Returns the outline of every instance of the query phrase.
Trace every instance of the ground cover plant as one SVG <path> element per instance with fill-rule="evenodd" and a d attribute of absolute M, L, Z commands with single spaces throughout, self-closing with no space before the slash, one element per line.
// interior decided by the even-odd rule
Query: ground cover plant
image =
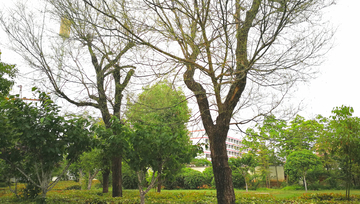
<path fill-rule="evenodd" d="M 271 189 L 262 188 L 255 191 L 250 190 L 246 193 L 245 189 L 235 190 L 236 199 L 236 203 L 320 203 L 360 203 L 360 190 L 355 190 L 354 189 L 349 201 L 345 198 L 345 190 L 331 190 L 313 191 L 309 190 L 306 194 L 304 190 L 293 190 Z M 123 190 L 123 197 L 117 198 L 113 198 L 110 193 L 102 193 L 102 188 L 95 188 L 96 184 L 100 181 L 94 180 L 92 190 L 82 190 L 70 189 L 74 186 L 80 185 L 79 183 L 74 181 L 61 181 L 55 186 L 53 190 L 48 193 L 47 198 L 47 203 L 100 203 L 122 203 L 127 204 L 140 203 L 139 193 L 138 190 Z M 147 193 L 146 203 L 216 203 L 216 191 L 207 189 L 189 190 L 163 190 L 158 194 L 155 189 Z M 0 187 L 0 203 L 36 203 L 36 200 L 24 200 L 18 199 L 9 191 L 7 187 Z M 25 188 L 25 185 L 19 184 L 19 190 Z"/>

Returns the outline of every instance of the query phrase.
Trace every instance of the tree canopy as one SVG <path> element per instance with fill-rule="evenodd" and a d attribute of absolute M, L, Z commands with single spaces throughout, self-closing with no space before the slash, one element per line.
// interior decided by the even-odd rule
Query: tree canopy
<path fill-rule="evenodd" d="M 90 150 L 92 143 L 92 134 L 89 130 L 91 124 L 86 118 L 76 117 L 65 118 L 59 114 L 60 108 L 44 93 L 39 91 L 39 102 L 35 103 L 28 103 L 16 98 L 12 98 L 1 104 L 0 113 L 7 118 L 7 124 L 12 127 L 13 132 L 3 135 L 1 130 L 0 145 L 0 158 L 20 172 L 31 184 L 41 189 L 43 198 L 45 198 L 47 192 L 52 189 L 66 171 L 71 163 L 78 159 L 81 154 L 85 151 Z M 64 157 L 68 160 L 68 165 L 63 169 L 58 177 L 55 181 L 51 182 L 53 170 L 63 161 Z"/>
<path fill-rule="evenodd" d="M 129 136 L 128 141 L 129 146 L 125 153 L 127 162 L 132 169 L 137 172 L 139 179 L 139 190 L 142 203 L 144 203 L 144 196 L 151 188 L 156 183 L 162 183 L 163 174 L 169 174 L 174 173 L 179 170 L 184 163 L 188 163 L 196 156 L 197 150 L 196 146 L 193 146 L 189 138 L 186 126 L 190 116 L 185 96 L 181 90 L 176 90 L 167 82 L 161 82 L 151 87 L 146 87 L 143 92 L 139 95 L 136 103 L 130 105 L 127 114 L 129 120 L 134 132 Z M 153 172 L 151 181 L 147 190 L 143 191 L 144 174 L 150 167 Z M 160 192 L 161 184 L 157 190 Z"/>

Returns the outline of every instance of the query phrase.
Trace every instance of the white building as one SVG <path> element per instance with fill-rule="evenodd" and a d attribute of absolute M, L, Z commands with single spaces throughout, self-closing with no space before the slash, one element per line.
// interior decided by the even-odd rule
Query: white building
<path fill-rule="evenodd" d="M 211 155 L 209 139 L 203 128 L 202 130 L 198 130 L 190 131 L 190 140 L 191 140 L 193 144 L 200 144 L 203 149 L 204 153 L 203 155 L 198 156 L 198 158 L 206 158 L 211 161 Z M 241 156 L 242 153 L 244 153 L 244 150 L 240 151 L 241 143 L 241 139 L 229 136 L 227 136 L 226 142 L 227 150 L 227 154 L 229 158 L 232 157 L 236 157 Z"/>

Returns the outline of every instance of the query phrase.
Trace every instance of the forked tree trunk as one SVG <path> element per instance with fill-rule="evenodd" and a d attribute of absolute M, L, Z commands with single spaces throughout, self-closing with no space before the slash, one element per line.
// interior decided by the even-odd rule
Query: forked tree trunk
<path fill-rule="evenodd" d="M 96 176 L 98 174 L 99 170 L 95 170 L 94 174 L 92 175 L 91 176 L 91 171 L 88 172 L 88 183 L 87 190 L 91 190 L 92 182 L 92 181 Z"/>
<path fill-rule="evenodd" d="M 232 173 L 228 163 L 228 159 L 226 145 L 227 130 L 225 129 L 218 128 L 216 132 L 207 132 L 210 140 L 211 154 L 213 170 L 214 175 L 215 179 L 217 194 L 217 199 L 219 204 L 231 204 L 235 203 L 235 196 L 233 186 L 232 177 Z"/>
<path fill-rule="evenodd" d="M 112 159 L 112 197 L 122 197 L 122 157 L 120 156 L 114 156 Z"/>
<path fill-rule="evenodd" d="M 102 175 L 103 179 L 103 193 L 108 193 L 109 182 L 109 178 L 110 170 L 107 166 L 106 170 L 105 168 L 104 171 Z"/>

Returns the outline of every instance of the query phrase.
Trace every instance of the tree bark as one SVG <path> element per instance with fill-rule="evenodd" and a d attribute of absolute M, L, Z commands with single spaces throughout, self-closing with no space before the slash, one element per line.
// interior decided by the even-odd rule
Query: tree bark
<path fill-rule="evenodd" d="M 217 131 L 211 132 L 209 131 L 207 132 L 210 139 L 211 154 L 212 160 L 213 171 L 215 179 L 216 186 L 217 192 L 217 199 L 219 204 L 230 204 L 235 203 L 235 196 L 233 186 L 232 177 L 232 173 L 228 163 L 228 159 L 226 145 L 227 130 L 223 130 L 227 128 L 216 128 Z"/>
<path fill-rule="evenodd" d="M 79 180 L 80 188 L 82 191 L 82 184 L 83 172 L 81 168 L 79 168 Z"/>
<path fill-rule="evenodd" d="M 109 182 L 109 178 L 110 170 L 107 166 L 106 170 L 105 168 L 104 171 L 102 175 L 103 179 L 103 193 L 108 193 Z"/>
<path fill-rule="evenodd" d="M 96 176 L 98 174 L 99 170 L 95 170 L 94 174 L 92 175 L 91 176 L 91 171 L 88 172 L 89 177 L 88 180 L 88 184 L 87 189 L 90 190 L 91 190 L 92 182 L 92 181 Z"/>
<path fill-rule="evenodd" d="M 112 159 L 112 197 L 122 197 L 122 157 L 120 156 L 114 156 Z"/>
<path fill-rule="evenodd" d="M 161 184 L 162 186 L 161 180 L 162 166 L 162 165 L 160 162 L 158 173 L 158 178 L 157 182 L 158 180 L 157 192 L 160 193 L 161 191 Z"/>
<path fill-rule="evenodd" d="M 307 193 L 307 184 L 305 175 L 304 174 L 304 180 L 305 190 Z"/>

